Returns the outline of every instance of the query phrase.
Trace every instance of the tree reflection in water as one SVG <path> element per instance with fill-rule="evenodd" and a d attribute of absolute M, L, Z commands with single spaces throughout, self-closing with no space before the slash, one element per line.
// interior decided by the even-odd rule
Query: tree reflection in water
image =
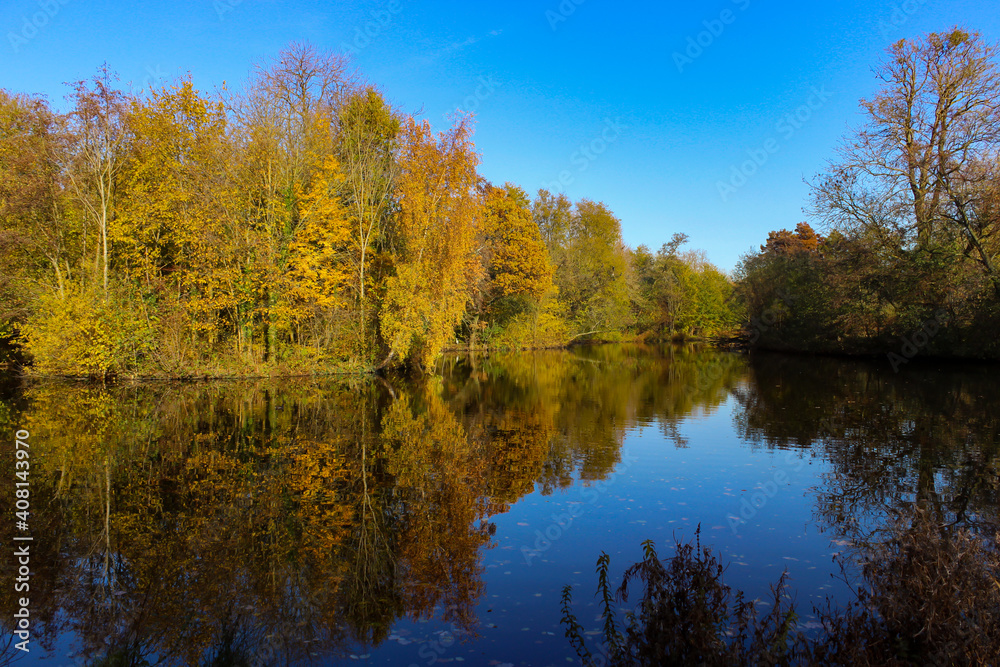
<path fill-rule="evenodd" d="M 736 422 L 741 437 L 760 446 L 803 449 L 832 464 L 816 491 L 817 519 L 830 530 L 848 536 L 859 546 L 880 539 L 884 526 L 906 505 L 918 503 L 931 512 L 940 525 L 963 524 L 988 537 L 1000 529 L 1000 395 L 994 369 L 953 364 L 924 364 L 894 374 L 885 363 L 767 354 L 755 355 L 749 369 L 749 382 L 735 393 L 741 405 Z"/>
<path fill-rule="evenodd" d="M 32 531 L 36 534 L 31 597 L 35 639 L 50 651 L 60 634 L 72 634 L 75 651 L 89 662 L 157 660 L 189 664 L 284 663 L 381 644 L 399 619 L 439 618 L 473 637 L 479 624 L 475 610 L 484 593 L 481 551 L 492 544 L 492 518 L 535 489 L 546 494 L 579 480 L 604 480 L 620 461 L 625 432 L 637 425 L 656 424 L 676 447 L 697 446 L 679 435 L 680 419 L 716 411 L 735 398 L 736 433 L 754 447 L 796 448 L 832 463 L 816 494 L 817 515 L 826 528 L 860 543 L 874 538 L 891 509 L 919 499 L 935 510 L 941 522 L 960 522 L 985 531 L 997 526 L 1000 396 L 989 373 L 973 369 L 892 371 L 870 363 L 773 355 L 744 356 L 690 347 L 605 346 L 579 350 L 448 358 L 438 379 L 336 382 L 311 380 L 84 386 L 47 382 L 20 388 L 0 387 L 0 430 L 30 429 L 32 436 Z M 0 595 L 3 610 L 14 609 L 15 595 L 9 586 Z M 0 493 L 13 493 L 13 477 L 0 475 Z M 13 452 L 3 447 L 0 466 L 13 470 Z M 0 533 L 11 538 L 9 521 Z"/>

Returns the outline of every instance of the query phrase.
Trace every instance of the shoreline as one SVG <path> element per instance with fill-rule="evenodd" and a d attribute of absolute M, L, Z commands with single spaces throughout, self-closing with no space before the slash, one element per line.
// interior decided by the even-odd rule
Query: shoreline
<path fill-rule="evenodd" d="M 985 357 L 938 354 L 917 354 L 910 357 L 902 357 L 898 350 L 814 350 L 783 346 L 765 346 L 752 344 L 747 335 L 727 334 L 713 337 L 688 337 L 651 341 L 639 337 L 620 341 L 583 341 L 557 346 L 510 348 L 488 347 L 446 347 L 442 352 L 448 354 L 486 355 L 567 350 L 577 347 L 612 345 L 666 345 L 699 344 L 722 351 L 744 354 L 769 354 L 828 358 L 833 359 L 891 363 L 894 355 L 903 359 L 904 364 L 912 362 L 919 363 L 998 364 L 1000 359 Z M 195 383 L 217 381 L 246 381 L 314 378 L 321 379 L 376 378 L 382 375 L 376 370 L 331 370 L 315 372 L 293 372 L 233 374 L 192 373 L 179 375 L 157 374 L 100 377 L 34 373 L 29 371 L 30 367 L 14 362 L 0 363 L 0 379 L 6 380 L 75 382 L 99 384 L 125 382 L 154 383 Z"/>

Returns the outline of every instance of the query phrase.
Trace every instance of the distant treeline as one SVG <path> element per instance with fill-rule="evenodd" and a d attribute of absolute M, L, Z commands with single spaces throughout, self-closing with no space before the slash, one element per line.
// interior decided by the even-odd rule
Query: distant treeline
<path fill-rule="evenodd" d="M 997 69 L 998 49 L 975 34 L 955 30 L 893 45 L 876 73 L 883 86 L 873 98 L 860 101 L 866 121 L 847 138 L 825 172 L 812 183 L 811 218 L 827 235 L 818 234 L 805 222 L 794 231 L 773 231 L 759 252 L 746 256 L 736 271 L 740 299 L 748 316 L 749 338 L 754 344 L 774 349 L 885 354 L 896 370 L 918 355 L 1000 358 L 1000 265 L 1000 76 Z"/>
<path fill-rule="evenodd" d="M 293 44 L 274 59 L 257 66 L 242 89 L 209 95 L 195 89 L 189 77 L 157 90 L 127 91 L 105 65 L 93 79 L 73 85 L 66 113 L 55 112 L 44 98 L 0 90 L 0 349 L 29 363 L 36 373 L 89 376 L 208 375 L 366 370 L 396 366 L 432 369 L 446 347 L 549 347 L 581 340 L 711 335 L 738 326 L 730 280 L 696 252 L 680 252 L 685 237 L 677 235 L 657 252 L 624 245 L 619 221 L 604 204 L 539 191 L 534 200 L 516 185 L 494 186 L 479 176 L 470 120 L 459 116 L 452 127 L 435 135 L 428 123 L 394 110 L 378 89 L 360 79 L 344 57 Z"/>

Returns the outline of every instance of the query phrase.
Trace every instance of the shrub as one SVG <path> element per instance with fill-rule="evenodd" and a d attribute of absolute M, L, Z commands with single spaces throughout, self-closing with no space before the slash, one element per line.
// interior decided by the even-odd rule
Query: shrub
<path fill-rule="evenodd" d="M 563 319 L 547 311 L 537 313 L 525 312 L 512 319 L 503 330 L 491 340 L 494 347 L 512 350 L 550 348 L 563 346 L 568 339 L 568 326 Z"/>
<path fill-rule="evenodd" d="M 693 544 L 676 542 L 676 555 L 664 562 L 659 560 L 652 541 L 643 542 L 644 559 L 627 570 L 616 593 L 612 594 L 607 574 L 610 558 L 604 553 L 598 560 L 598 595 L 602 598 L 606 663 L 594 657 L 583 640 L 583 630 L 571 612 L 571 586 L 563 589 L 563 623 L 567 625 L 566 635 L 586 665 L 608 664 L 617 667 L 637 665 L 718 665 L 755 664 L 777 665 L 792 664 L 796 654 L 794 628 L 797 616 L 785 593 L 786 574 L 772 588 L 773 604 L 765 616 L 757 616 L 755 601 L 746 601 L 741 591 L 734 593 L 723 581 L 724 567 L 710 549 L 701 545 L 699 527 Z M 630 583 L 642 582 L 642 597 L 635 609 L 626 615 L 624 633 L 618 629 L 613 603 L 628 601 Z"/>
<path fill-rule="evenodd" d="M 861 555 L 861 583 L 856 590 L 857 599 L 840 612 L 829 605 L 820 615 L 826 629 L 826 636 L 811 646 L 809 658 L 813 663 L 864 665 L 994 665 L 1000 655 L 1000 533 L 988 541 L 966 529 L 940 525 L 927 510 L 915 509 L 896 518 L 891 526 L 891 536 L 888 541 L 870 546 Z"/>
<path fill-rule="evenodd" d="M 602 600 L 604 655 L 594 656 L 583 640 L 584 630 L 571 612 L 571 587 L 563 588 L 562 609 L 566 635 L 586 665 L 849 665 L 853 667 L 919 665 L 994 665 L 1000 653 L 1000 533 L 987 539 L 966 529 L 940 525 L 927 510 L 916 508 L 901 514 L 889 527 L 889 540 L 862 549 L 856 599 L 839 609 L 828 598 L 825 609 L 815 609 L 824 629 L 811 638 L 797 631 L 794 604 L 787 602 L 785 573 L 772 588 L 773 605 L 768 613 L 758 617 L 754 604 L 723 583 L 724 568 L 708 548 L 700 544 L 700 528 L 693 545 L 677 543 L 675 556 L 661 563 L 650 540 L 644 543 L 645 558 L 625 571 L 621 586 L 612 594 L 608 578 L 609 557 L 604 553 L 597 561 L 598 593 Z M 624 631 L 620 630 L 615 615 L 614 602 L 627 602 L 631 582 L 642 581 L 642 597 L 634 611 L 627 614 Z"/>
<path fill-rule="evenodd" d="M 33 360 L 35 372 L 48 375 L 103 377 L 119 374 L 135 374 L 156 348 L 155 317 L 147 314 L 142 304 L 115 289 L 106 294 L 70 284 L 64 294 L 52 293 L 39 298 L 35 311 L 22 328 L 23 347 Z"/>

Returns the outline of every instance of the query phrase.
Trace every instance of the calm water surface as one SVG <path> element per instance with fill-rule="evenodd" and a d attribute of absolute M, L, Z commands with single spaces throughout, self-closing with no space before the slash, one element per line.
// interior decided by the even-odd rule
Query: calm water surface
<path fill-rule="evenodd" d="M 696 531 L 729 563 L 725 582 L 759 597 L 787 569 L 806 628 L 813 627 L 812 603 L 847 598 L 834 557 L 875 538 L 889 513 L 919 498 L 944 518 L 982 528 L 997 525 L 999 503 L 1000 388 L 995 367 L 913 363 L 895 374 L 886 362 L 727 353 L 689 347 L 605 346 L 572 351 L 448 359 L 440 379 L 340 382 L 299 380 L 98 386 L 62 383 L 0 384 L 0 488 L 6 507 L 14 496 L 12 433 L 21 428 L 31 432 L 31 653 L 4 649 L 18 596 L 4 583 L 0 663 L 60 665 L 188 664 L 565 665 L 577 661 L 559 626 L 561 588 L 573 583 L 578 618 L 596 632 L 595 560 L 604 551 L 617 575 L 642 555 L 641 541 L 653 538 L 661 556 L 670 556 L 674 538 L 689 539 Z M 8 554 L 0 565 L 5 583 L 13 580 L 14 561 Z M 8 519 L 0 524 L 6 546 L 18 532 Z"/>

